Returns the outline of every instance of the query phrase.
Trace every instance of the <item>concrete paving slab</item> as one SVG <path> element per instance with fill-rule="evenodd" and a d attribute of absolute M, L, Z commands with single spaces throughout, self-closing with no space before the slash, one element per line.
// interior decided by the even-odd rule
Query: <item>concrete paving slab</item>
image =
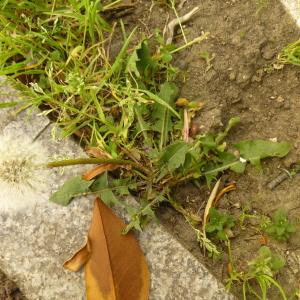
<path fill-rule="evenodd" d="M 19 127 L 23 127 L 26 132 L 30 132 L 30 136 L 35 137 L 43 131 L 50 123 L 49 119 L 42 116 L 38 116 L 39 111 L 35 108 L 31 108 L 16 115 L 16 107 L 10 107 L 12 108 L 0 109 L 0 131 L 4 130 L 4 127 L 17 137 L 19 134 Z M 19 102 L 22 96 L 20 92 L 15 89 L 4 76 L 0 76 L 0 103 L 15 102 Z M 22 120 L 22 122 L 18 122 L 17 120 Z"/>
<path fill-rule="evenodd" d="M 83 273 L 72 273 L 63 269 L 62 264 L 84 241 L 91 219 L 93 202 L 91 198 L 83 198 L 75 200 L 66 208 L 47 201 L 50 194 L 54 191 L 68 178 L 83 171 L 82 167 L 67 167 L 63 171 L 56 169 L 39 173 L 37 182 L 31 182 L 35 189 L 23 188 L 18 192 L 14 187 L 10 190 L 3 185 L 5 180 L 1 177 L 1 163 L 3 168 L 3 159 L 1 155 L 0 160 L 0 202 L 7 201 L 14 204 L 6 206 L 0 204 L 0 267 L 9 277 L 13 278 L 29 300 L 70 300 L 85 299 L 85 291 Z M 221 283 L 197 260 L 172 237 L 164 229 L 160 224 L 153 223 L 138 237 L 148 262 L 151 274 L 151 292 L 150 299 L 156 300 L 175 299 L 235 299 L 232 295 L 226 293 Z M 0 151 L 9 145 L 4 152 L 15 151 L 11 155 L 6 157 L 5 164 L 9 163 L 9 158 L 22 157 L 28 152 L 32 153 L 38 151 L 37 155 L 44 159 L 48 157 L 76 157 L 84 155 L 79 146 L 71 139 L 66 139 L 62 141 L 54 141 L 51 137 L 52 127 L 44 117 L 33 117 L 26 121 L 22 115 L 11 121 L 9 110 L 2 110 L 1 114 L 2 130 L 0 127 Z M 124 212 L 116 210 L 121 216 Z M 18 144 L 22 147 L 13 147 Z"/>
<path fill-rule="evenodd" d="M 299 26 L 300 28 L 300 0 L 280 0 L 286 9 L 295 21 L 298 27 Z"/>

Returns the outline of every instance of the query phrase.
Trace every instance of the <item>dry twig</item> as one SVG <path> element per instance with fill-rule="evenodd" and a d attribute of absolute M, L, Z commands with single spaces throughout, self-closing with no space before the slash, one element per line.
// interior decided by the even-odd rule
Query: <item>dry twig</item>
<path fill-rule="evenodd" d="M 189 121 L 188 112 L 187 108 L 184 108 L 184 120 L 183 135 L 183 139 L 187 144 L 189 141 Z"/>
<path fill-rule="evenodd" d="M 231 191 L 236 190 L 236 183 L 234 182 L 232 183 L 231 183 L 224 188 L 218 193 L 213 202 L 212 206 L 216 207 L 220 199 L 227 193 Z"/>
<path fill-rule="evenodd" d="M 202 228 L 204 236 L 206 237 L 205 229 L 208 218 L 210 208 L 212 207 L 213 202 L 216 197 L 217 193 L 220 183 L 220 178 L 216 183 L 210 195 L 206 205 L 204 213 L 203 220 Z"/>
<path fill-rule="evenodd" d="M 175 29 L 178 25 L 182 24 L 190 20 L 193 15 L 199 11 L 199 7 L 196 7 L 186 14 L 178 18 L 176 18 L 169 22 L 168 26 L 167 24 L 166 35 L 167 35 L 166 42 L 167 45 L 172 43 L 174 37 L 174 33 Z"/>
<path fill-rule="evenodd" d="M 178 10 L 182 9 L 185 4 L 187 1 L 188 0 L 181 0 L 181 1 L 178 6 Z"/>

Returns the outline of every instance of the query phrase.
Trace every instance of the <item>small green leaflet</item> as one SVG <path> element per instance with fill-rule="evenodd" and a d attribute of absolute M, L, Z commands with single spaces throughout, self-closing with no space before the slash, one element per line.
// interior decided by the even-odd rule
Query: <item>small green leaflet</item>
<path fill-rule="evenodd" d="M 229 152 L 221 152 L 223 153 L 219 153 L 218 159 L 218 163 L 214 163 L 212 162 L 205 167 L 203 174 L 205 177 L 207 181 L 208 185 L 210 185 L 211 181 L 217 177 L 219 173 L 229 169 L 237 173 L 243 173 L 245 169 L 246 165 L 246 162 L 241 162 L 238 158 L 237 160 L 236 156 Z"/>
<path fill-rule="evenodd" d="M 2 108 L 6 108 L 13 107 L 21 103 L 19 102 L 2 102 L 4 103 L 0 103 L 0 109 Z"/>
<path fill-rule="evenodd" d="M 140 43 L 137 46 L 129 58 L 126 67 L 125 72 L 130 74 L 137 78 L 145 77 L 146 76 L 147 78 L 147 71 L 151 71 L 151 69 L 155 68 L 156 64 L 156 62 L 152 59 L 150 51 L 148 46 L 146 40 L 145 40 Z"/>
<path fill-rule="evenodd" d="M 138 208 L 129 207 L 131 208 L 126 211 L 130 214 L 131 218 L 130 223 L 124 229 L 122 233 L 126 234 L 133 229 L 137 230 L 138 231 L 142 231 L 146 224 L 148 224 L 151 220 L 155 218 L 155 214 L 153 210 L 152 203 L 144 199 L 141 199 L 140 207 L 137 209 Z M 157 196 L 156 202 L 159 203 L 165 201 L 165 198 L 161 196 Z"/>
<path fill-rule="evenodd" d="M 136 49 L 131 55 L 128 60 L 126 67 L 125 72 L 135 76 L 136 78 L 140 78 L 141 76 L 137 68 L 137 64 L 139 60 L 139 58 L 137 52 L 138 47 L 141 47 L 141 44 L 139 44 Z"/>
<path fill-rule="evenodd" d="M 107 205 L 111 207 L 112 206 L 119 203 L 120 202 L 113 192 L 109 185 L 107 172 L 106 172 L 101 175 L 101 176 L 97 178 L 91 187 L 91 189 L 93 192 L 97 192 L 97 193 L 103 202 Z"/>
<path fill-rule="evenodd" d="M 233 146 L 238 149 L 242 158 L 247 160 L 253 165 L 260 167 L 260 160 L 265 158 L 272 157 L 279 157 L 281 158 L 287 155 L 291 149 L 291 145 L 287 142 L 283 142 L 279 143 L 265 140 L 251 140 L 247 141 L 243 141 L 238 143 Z"/>
<path fill-rule="evenodd" d="M 169 133 L 172 129 L 173 124 L 171 119 L 172 115 L 167 107 L 158 103 L 155 103 L 153 112 L 152 116 L 153 124 L 153 130 L 154 130 L 160 133 L 160 137 L 159 148 L 162 149 L 166 145 L 168 141 L 168 137 Z M 158 95 L 163 101 L 171 107 L 174 108 L 174 103 L 177 97 L 179 91 L 177 86 L 173 83 L 165 82 L 161 87 L 160 92 Z"/>
<path fill-rule="evenodd" d="M 147 90 L 139 89 L 137 90 L 147 95 L 150 99 L 154 101 L 158 104 L 159 104 L 163 107 L 168 109 L 170 111 L 179 119 L 181 119 L 181 118 L 178 112 L 171 106 L 165 101 L 155 94 Z"/>
<path fill-rule="evenodd" d="M 230 119 L 224 132 L 220 132 L 217 136 L 215 140 L 217 145 L 225 139 L 231 129 L 237 125 L 239 122 L 240 124 L 240 118 L 238 117 L 234 117 Z"/>
<path fill-rule="evenodd" d="M 199 140 L 202 146 L 204 154 L 207 155 L 209 154 L 209 151 L 218 152 L 222 152 L 224 151 L 226 147 L 226 143 L 222 141 L 226 138 L 226 137 L 231 129 L 235 126 L 240 122 L 240 118 L 239 117 L 235 117 L 230 119 L 224 131 L 219 133 L 216 135 L 209 133 L 202 136 L 200 136 Z"/>
<path fill-rule="evenodd" d="M 186 156 L 189 150 L 189 145 L 183 141 L 178 141 L 165 148 L 163 154 L 160 159 L 158 163 L 162 166 L 164 166 L 169 170 L 167 171 L 172 172 L 184 164 Z"/>
<path fill-rule="evenodd" d="M 227 238 L 226 231 L 224 230 L 232 228 L 235 224 L 234 219 L 232 216 L 225 213 L 222 213 L 213 207 L 211 207 L 209 211 L 209 221 L 206 225 L 205 230 L 208 233 L 215 235 L 218 240 L 223 240 L 224 242 Z"/>
<path fill-rule="evenodd" d="M 129 189 L 134 190 L 136 189 L 136 184 L 127 180 L 121 179 L 112 179 L 108 177 L 107 171 L 100 176 L 96 179 L 90 188 L 92 192 L 97 194 L 108 206 L 118 205 L 123 206 L 127 209 L 125 202 L 119 200 L 118 196 L 125 196 L 130 195 Z"/>
<path fill-rule="evenodd" d="M 144 40 L 141 44 L 141 45 L 137 50 L 137 52 L 139 60 L 137 63 L 137 67 L 140 73 L 147 78 L 150 74 L 149 73 L 154 72 L 157 66 L 157 63 L 152 57 L 146 40 Z"/>
<path fill-rule="evenodd" d="M 290 144 L 285 142 L 279 143 L 269 141 L 261 140 L 251 140 L 247 141 L 243 141 L 234 145 L 238 149 L 240 153 L 241 159 L 236 158 L 233 154 L 229 152 L 219 153 L 217 159 L 216 163 L 211 162 L 204 168 L 203 173 L 209 185 L 214 178 L 216 178 L 219 173 L 229 169 L 237 173 L 243 173 L 245 169 L 247 162 L 249 162 L 253 165 L 260 167 L 260 160 L 265 158 L 272 157 L 283 157 L 288 154 L 291 148 Z M 245 161 L 241 160 L 244 159 Z"/>
<path fill-rule="evenodd" d="M 84 180 L 79 176 L 75 176 L 65 182 L 60 188 L 60 189 L 51 195 L 49 200 L 58 204 L 65 206 L 69 204 L 71 202 L 72 198 L 80 194 L 87 192 L 89 188 L 93 183 L 94 182 L 93 180 L 89 181 Z"/>

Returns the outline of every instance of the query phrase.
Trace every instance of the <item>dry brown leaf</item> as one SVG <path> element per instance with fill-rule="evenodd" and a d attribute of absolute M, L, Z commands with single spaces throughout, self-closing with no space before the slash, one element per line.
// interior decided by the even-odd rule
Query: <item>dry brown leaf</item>
<path fill-rule="evenodd" d="M 206 236 L 206 232 L 205 229 L 209 213 L 210 208 L 212 207 L 213 201 L 215 198 L 217 194 L 218 189 L 220 184 L 220 178 L 216 183 L 210 195 L 206 205 L 203 217 L 203 221 L 202 228 L 204 236 Z"/>
<path fill-rule="evenodd" d="M 185 108 L 183 112 L 184 116 L 184 120 L 183 133 L 183 139 L 187 144 L 189 141 L 189 130 L 190 132 L 189 127 L 190 127 L 188 114 L 188 110 Z"/>
<path fill-rule="evenodd" d="M 111 171 L 116 169 L 120 167 L 120 165 L 112 164 L 102 164 L 84 173 L 82 176 L 83 179 L 88 181 L 91 180 L 97 176 L 102 174 L 103 173 L 107 171 Z"/>
<path fill-rule="evenodd" d="M 217 206 L 220 199 L 227 193 L 231 191 L 236 190 L 236 184 L 237 183 L 233 182 L 231 183 L 222 189 L 217 195 L 213 201 L 212 206 L 215 207 Z"/>
<path fill-rule="evenodd" d="M 109 159 L 113 157 L 108 153 L 103 150 L 100 149 L 95 147 L 86 147 L 85 150 L 86 153 L 90 156 L 98 158 L 109 158 Z"/>
<path fill-rule="evenodd" d="M 80 265 L 85 265 L 85 273 L 87 300 L 146 300 L 149 296 L 149 292 L 150 276 L 145 258 L 133 234 L 122 235 L 121 232 L 126 226 L 123 221 L 116 216 L 111 209 L 106 206 L 98 197 L 95 201 L 92 223 L 88 235 L 88 243 L 82 248 L 69 260 L 65 263 L 65 267 L 71 270 L 77 270 Z"/>
<path fill-rule="evenodd" d="M 64 267 L 69 270 L 73 272 L 75 272 L 79 271 L 88 260 L 90 256 L 90 244 L 87 238 L 86 237 L 86 241 L 84 245 L 78 250 L 76 252 L 73 256 L 64 263 Z"/>

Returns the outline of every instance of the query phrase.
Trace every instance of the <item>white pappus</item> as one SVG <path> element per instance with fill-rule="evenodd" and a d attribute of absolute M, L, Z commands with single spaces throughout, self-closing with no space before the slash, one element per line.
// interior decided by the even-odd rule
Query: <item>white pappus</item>
<path fill-rule="evenodd" d="M 15 137 L 3 134 L 5 135 L 0 136 L 0 213 L 4 212 L 7 213 L 19 211 L 26 209 L 32 208 L 39 202 L 47 199 L 48 195 L 45 192 L 50 173 L 45 167 L 47 156 L 47 150 L 38 142 L 33 142 L 30 138 L 23 135 L 22 137 Z"/>

